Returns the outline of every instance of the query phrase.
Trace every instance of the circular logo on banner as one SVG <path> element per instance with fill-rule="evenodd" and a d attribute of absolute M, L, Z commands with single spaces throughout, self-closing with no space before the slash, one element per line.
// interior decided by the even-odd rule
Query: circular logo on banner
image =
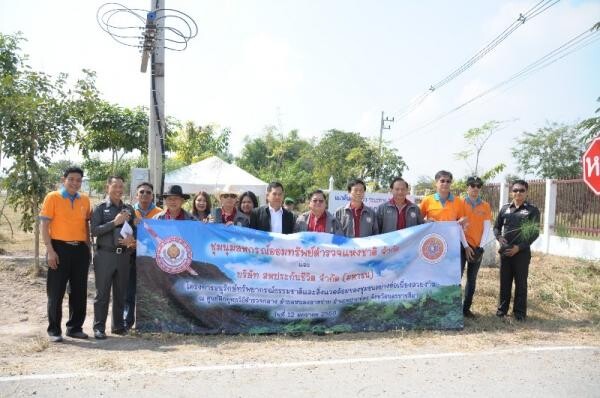
<path fill-rule="evenodd" d="M 187 270 L 192 262 L 192 250 L 189 243 L 179 237 L 169 237 L 160 242 L 156 250 L 156 260 L 159 268 L 165 272 L 172 274 L 177 274 Z"/>
<path fill-rule="evenodd" d="M 447 244 L 445 240 L 441 235 L 435 234 L 427 234 L 421 241 L 419 247 L 419 253 L 421 258 L 427 262 L 433 264 L 440 262 L 444 257 L 447 251 Z"/>

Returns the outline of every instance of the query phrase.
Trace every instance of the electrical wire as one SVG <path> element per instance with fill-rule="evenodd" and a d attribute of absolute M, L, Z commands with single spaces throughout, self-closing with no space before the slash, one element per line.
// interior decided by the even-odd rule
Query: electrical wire
<path fill-rule="evenodd" d="M 524 13 L 519 14 L 518 18 L 510 24 L 507 28 L 461 65 L 448 75 L 432 85 L 421 94 L 414 99 L 403 109 L 396 115 L 397 119 L 403 118 L 414 111 L 424 102 L 427 97 L 456 78 L 467 70 L 489 53 L 510 36 L 515 31 L 529 20 L 541 14 L 561 0 L 541 0 Z"/>
<path fill-rule="evenodd" d="M 151 11 L 143 9 L 130 8 L 120 3 L 110 2 L 101 5 L 97 10 L 96 19 L 100 28 L 120 44 L 145 50 L 144 45 L 144 32 L 146 25 L 147 14 Z M 192 17 L 185 13 L 175 9 L 164 8 L 153 10 L 157 14 L 163 14 L 155 19 L 155 23 L 162 20 L 165 25 L 171 21 L 180 27 L 168 26 L 156 26 L 157 34 L 162 34 L 165 42 L 171 44 L 161 46 L 165 49 L 176 51 L 182 51 L 187 48 L 189 40 L 197 36 L 198 32 L 198 26 Z M 134 22 L 127 22 L 127 24 L 119 24 L 113 22 L 113 18 L 133 18 Z M 157 43 L 153 41 L 151 50 L 158 48 Z"/>
<path fill-rule="evenodd" d="M 434 118 L 420 126 L 403 134 L 402 139 L 406 138 L 442 119 L 463 108 L 481 98 L 511 83 L 513 87 L 533 74 L 547 67 L 565 57 L 583 48 L 600 40 L 600 30 L 591 28 L 581 33 L 527 66 L 507 79 L 484 91 L 458 106 Z"/>

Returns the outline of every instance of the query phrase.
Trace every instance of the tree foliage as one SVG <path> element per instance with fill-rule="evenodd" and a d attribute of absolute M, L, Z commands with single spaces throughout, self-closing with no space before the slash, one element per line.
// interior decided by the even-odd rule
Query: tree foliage
<path fill-rule="evenodd" d="M 26 233 L 33 230 L 35 234 L 34 242 L 35 270 L 39 271 L 39 224 L 37 216 L 39 212 L 39 204 L 45 195 L 48 184 L 48 173 L 45 167 L 49 165 L 52 154 L 67 148 L 76 131 L 76 119 L 73 115 L 72 99 L 66 85 L 66 74 L 60 74 L 54 77 L 41 72 L 33 71 L 25 62 L 27 57 L 20 52 L 19 44 L 23 39 L 19 34 L 11 36 L 0 33 L 0 151 L 6 157 L 12 159 L 12 165 L 5 171 L 7 175 L 2 183 L 7 192 L 8 203 L 21 215 L 20 226 Z"/>
<path fill-rule="evenodd" d="M 301 200 L 310 188 L 314 188 L 313 173 L 314 168 L 313 155 L 313 146 L 309 141 L 299 137 L 298 132 L 294 130 L 287 134 L 278 133 L 274 127 L 268 127 L 263 135 L 252 139 L 246 138 L 240 157 L 236 159 L 236 164 L 250 173 L 268 182 L 277 180 L 284 184 L 286 195 Z"/>
<path fill-rule="evenodd" d="M 168 136 L 168 150 L 174 153 L 174 158 L 186 165 L 203 160 L 211 156 L 218 156 L 227 161 L 231 161 L 232 157 L 229 151 L 229 145 L 231 133 L 229 129 L 223 129 L 219 132 L 217 132 L 219 126 L 209 125 L 203 127 L 197 125 L 191 121 L 187 121 L 184 125 L 179 125 L 173 133 Z"/>
<path fill-rule="evenodd" d="M 600 111 L 600 107 L 596 109 L 595 113 L 599 115 L 599 116 L 589 118 L 583 121 L 579 124 L 579 128 L 583 130 L 587 130 L 586 134 L 582 136 L 582 142 L 587 145 L 589 143 L 595 138 L 600 136 Z M 600 102 L 600 97 L 598 97 L 597 101 Z"/>
<path fill-rule="evenodd" d="M 143 107 L 126 108 L 102 99 L 95 85 L 95 72 L 84 69 L 85 77 L 77 81 L 76 90 L 77 96 L 74 109 L 82 128 L 79 132 L 76 140 L 83 156 L 88 160 L 93 153 L 111 151 L 111 169 L 115 170 L 125 154 L 138 150 L 145 155 L 147 151 L 147 139 L 149 119 L 147 109 Z"/>
<path fill-rule="evenodd" d="M 280 180 L 288 194 L 301 201 L 312 188 L 328 188 L 329 178 L 333 176 L 337 189 L 344 189 L 348 180 L 353 177 L 363 178 L 372 185 L 386 186 L 393 176 L 401 175 L 406 165 L 395 149 L 386 148 L 382 151 L 383 167 L 380 166 L 378 145 L 373 141 L 367 140 L 358 133 L 338 130 L 329 130 L 319 141 L 300 138 L 298 132 L 294 130 L 286 135 L 280 133 L 273 127 L 269 127 L 263 135 L 252 139 L 247 138 L 240 157 L 236 161 L 240 167 L 266 181 Z"/>
<path fill-rule="evenodd" d="M 518 139 L 516 146 L 512 149 L 512 153 L 518 165 L 519 171 L 528 174 L 532 174 L 541 178 L 576 178 L 582 175 L 581 158 L 585 148 L 582 139 L 583 133 L 578 127 L 555 123 L 551 123 L 544 127 L 540 128 L 535 133 L 524 132 L 522 138 Z"/>
<path fill-rule="evenodd" d="M 21 228 L 25 231 L 31 231 L 37 218 L 38 206 L 46 191 L 48 174 L 44 167 L 49 166 L 51 155 L 66 148 L 71 141 L 76 130 L 76 121 L 72 113 L 72 102 L 66 86 L 66 75 L 62 74 L 52 77 L 41 72 L 33 71 L 25 63 L 26 57 L 20 53 L 19 42 L 23 40 L 18 34 L 13 36 L 0 34 L 0 132 L 0 144 L 3 155 L 13 160 L 13 164 L 6 170 L 7 176 L 3 183 L 8 193 L 8 203 L 21 214 Z"/>

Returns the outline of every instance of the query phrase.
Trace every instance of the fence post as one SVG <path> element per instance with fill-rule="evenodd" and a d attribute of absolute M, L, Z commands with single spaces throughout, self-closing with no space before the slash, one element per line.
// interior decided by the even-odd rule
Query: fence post
<path fill-rule="evenodd" d="M 507 189 L 508 191 L 507 183 L 503 181 L 500 183 L 499 194 L 499 206 L 498 210 L 499 210 L 503 207 L 502 206 L 508 202 L 508 194 Z"/>
<path fill-rule="evenodd" d="M 550 238 L 554 233 L 554 227 L 556 215 L 557 184 L 551 179 L 546 179 L 545 201 L 544 210 L 544 224 L 543 233 L 545 237 L 544 253 L 549 254 Z"/>

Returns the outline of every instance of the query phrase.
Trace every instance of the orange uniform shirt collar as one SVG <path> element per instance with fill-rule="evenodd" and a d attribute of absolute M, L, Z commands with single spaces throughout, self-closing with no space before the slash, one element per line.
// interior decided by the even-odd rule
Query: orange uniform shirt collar
<path fill-rule="evenodd" d="M 75 201 L 73 200 L 80 198 L 80 196 L 79 192 L 77 192 L 73 195 L 70 195 L 65 187 L 62 187 L 59 192 L 60 192 L 61 196 L 66 199 L 71 199 L 71 201 Z"/>
<path fill-rule="evenodd" d="M 477 206 L 482 203 L 482 201 L 481 197 L 478 196 L 474 201 L 469 197 L 471 196 L 467 196 L 465 199 L 465 202 L 472 206 L 473 208 Z"/>
<path fill-rule="evenodd" d="M 447 200 L 448 201 L 452 202 L 454 200 L 454 196 L 451 192 L 446 199 L 442 200 L 442 199 L 438 192 L 436 192 L 433 196 L 435 200 L 439 201 L 443 206 Z"/>

